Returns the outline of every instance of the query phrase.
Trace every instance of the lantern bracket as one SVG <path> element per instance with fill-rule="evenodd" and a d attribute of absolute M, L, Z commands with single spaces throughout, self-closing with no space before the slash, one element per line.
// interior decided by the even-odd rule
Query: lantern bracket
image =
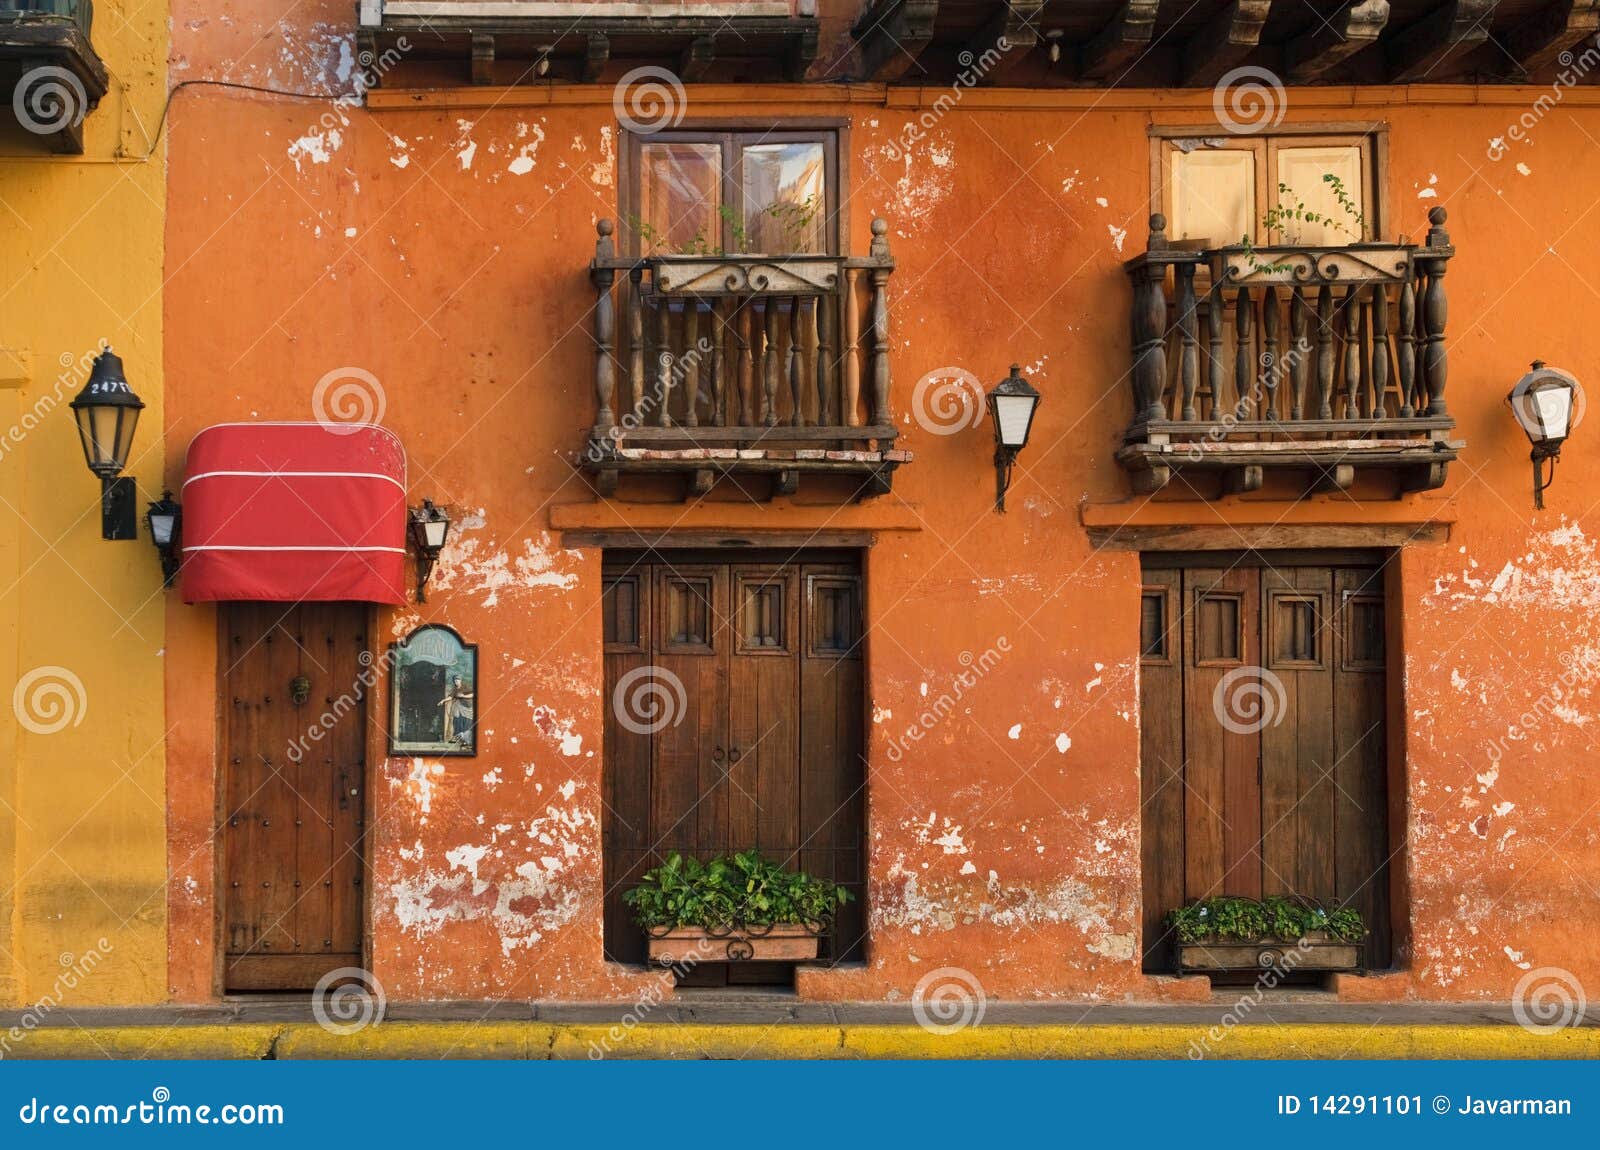
<path fill-rule="evenodd" d="M 137 538 L 137 494 L 135 481 L 132 477 L 102 478 L 102 538 L 106 540 L 127 540 Z"/>

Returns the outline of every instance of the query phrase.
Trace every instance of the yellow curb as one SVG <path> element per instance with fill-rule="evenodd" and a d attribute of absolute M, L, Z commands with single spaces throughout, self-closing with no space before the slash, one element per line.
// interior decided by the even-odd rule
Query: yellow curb
<path fill-rule="evenodd" d="M 1127 1026 L 985 1026 L 948 1034 L 931 1033 L 915 1026 L 862 1026 L 845 1028 L 845 1057 L 901 1059 L 1333 1059 L 1591 1059 L 1600 1057 L 1600 1028 L 1570 1028 L 1544 1036 L 1511 1025 L 1475 1025 L 1373 1026 L 1358 1024 L 1259 1024 L 1229 1028 L 1173 1024 L 1150 1024 Z"/>
<path fill-rule="evenodd" d="M 316 1024 L 298 1024 L 285 1027 L 273 1054 L 279 1060 L 335 1059 L 548 1059 L 555 1027 L 531 1022 L 385 1022 L 347 1034 L 336 1034 Z"/>
<path fill-rule="evenodd" d="M 284 1028 L 281 1024 L 243 1023 L 158 1026 L 81 1028 L 43 1027 L 14 1038 L 0 1031 L 0 1054 L 7 1060 L 70 1059 L 193 1059 L 216 1060 L 260 1059 L 268 1057 L 275 1039 Z"/>
<path fill-rule="evenodd" d="M 420 1059 L 443 1058 L 596 1060 L 605 1059 L 1314 1059 L 1600 1059 L 1600 1027 L 1569 1028 L 1544 1036 L 1513 1025 L 1250 1024 L 1228 1028 L 1189 1024 L 981 1026 L 941 1035 L 913 1025 L 712 1024 L 648 1023 L 637 1025 L 458 1022 L 384 1022 L 341 1036 L 313 1024 L 248 1023 L 75 1029 L 41 1027 L 0 1050 L 9 1059 L 191 1058 L 202 1059 Z"/>
<path fill-rule="evenodd" d="M 558 1060 L 592 1059 L 823 1059 L 843 1057 L 841 1046 L 844 1031 L 838 1026 L 783 1023 L 767 1025 L 731 1024 L 685 1024 L 661 1022 L 636 1025 L 558 1025 L 549 1057 Z"/>

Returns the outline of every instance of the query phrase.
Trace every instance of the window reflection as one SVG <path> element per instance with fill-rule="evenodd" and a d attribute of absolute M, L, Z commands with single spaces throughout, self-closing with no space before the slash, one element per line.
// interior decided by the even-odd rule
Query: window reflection
<path fill-rule="evenodd" d="M 746 250 L 771 253 L 825 254 L 826 195 L 824 149 L 820 142 L 748 145 L 743 152 L 744 245 Z"/>
<path fill-rule="evenodd" d="M 713 252 L 721 249 L 720 193 L 722 180 L 721 148 L 715 143 L 651 143 L 641 147 L 641 184 L 640 219 L 634 222 L 642 254 L 657 254 Z"/>

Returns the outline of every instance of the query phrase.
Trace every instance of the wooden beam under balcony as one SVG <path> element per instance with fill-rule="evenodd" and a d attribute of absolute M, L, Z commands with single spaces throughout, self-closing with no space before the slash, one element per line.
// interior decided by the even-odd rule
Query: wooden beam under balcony
<path fill-rule="evenodd" d="M 1081 48 L 1079 74 L 1084 79 L 1117 78 L 1123 70 L 1149 48 L 1152 41 L 1156 19 L 1160 8 L 1160 0 L 1126 0 L 1112 20 Z"/>
<path fill-rule="evenodd" d="M 1560 61 L 1562 53 L 1573 52 L 1587 40 L 1592 40 L 1600 30 L 1600 0 L 1555 0 L 1531 18 L 1526 18 L 1505 32 L 1496 35 L 1497 47 L 1491 44 L 1491 51 L 1500 56 L 1499 48 L 1510 56 L 1517 70 L 1525 76 L 1539 74 Z"/>
<path fill-rule="evenodd" d="M 1010 79 L 1036 46 L 1040 38 L 1037 20 L 1044 6 L 1044 0 L 1018 0 L 1003 5 L 1003 9 L 995 16 L 966 50 L 970 55 L 977 82 L 984 85 L 1002 84 Z"/>
<path fill-rule="evenodd" d="M 1398 83 L 1408 83 L 1439 79 L 1452 74 L 1452 66 L 1487 39 L 1496 0 L 1449 0 L 1387 42 L 1387 54 L 1391 81 Z"/>
<path fill-rule="evenodd" d="M 1271 6 L 1271 0 L 1233 0 L 1191 37 L 1184 50 L 1182 85 L 1203 87 L 1214 84 L 1258 46 L 1262 30 Z"/>
<path fill-rule="evenodd" d="M 859 45 L 861 79 L 885 82 L 899 79 L 915 67 L 921 54 L 932 41 L 939 7 L 938 0 L 876 0 L 852 28 L 852 35 Z"/>
<path fill-rule="evenodd" d="M 1286 70 L 1291 81 L 1304 82 L 1318 78 L 1352 55 L 1376 42 L 1389 20 L 1390 4 L 1385 0 L 1352 0 L 1333 16 L 1289 43 L 1285 51 Z"/>

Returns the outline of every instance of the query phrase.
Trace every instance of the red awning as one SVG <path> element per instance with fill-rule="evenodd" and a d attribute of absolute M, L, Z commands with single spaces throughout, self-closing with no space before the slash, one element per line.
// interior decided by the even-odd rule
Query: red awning
<path fill-rule="evenodd" d="M 351 600 L 400 605 L 406 602 L 404 576 L 407 522 L 404 449 L 394 433 L 377 426 L 266 422 L 216 425 L 199 432 L 189 446 L 182 499 L 183 597 L 187 603 L 220 600 L 310 601 Z"/>

